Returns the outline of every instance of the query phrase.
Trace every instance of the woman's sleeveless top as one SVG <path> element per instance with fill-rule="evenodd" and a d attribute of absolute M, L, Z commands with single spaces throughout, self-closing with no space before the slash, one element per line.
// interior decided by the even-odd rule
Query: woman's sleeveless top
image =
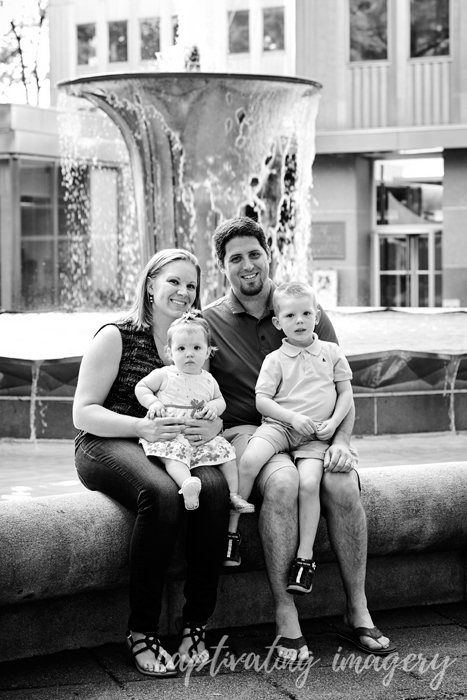
<path fill-rule="evenodd" d="M 138 401 L 135 394 L 135 387 L 138 382 L 156 368 L 162 367 L 163 363 L 159 356 L 151 333 L 143 330 L 136 330 L 132 321 L 123 321 L 108 325 L 114 325 L 119 329 L 122 339 L 122 354 L 118 374 L 104 403 L 104 407 L 117 413 L 140 417 L 144 417 L 148 411 Z"/>
<path fill-rule="evenodd" d="M 104 402 L 104 407 L 117 413 L 138 417 L 144 417 L 148 411 L 138 402 L 135 393 L 135 385 L 153 370 L 163 366 L 155 345 L 153 337 L 149 331 L 136 330 L 133 321 L 117 321 L 117 322 L 104 325 L 114 325 L 119 329 L 122 340 L 122 352 L 118 374 Z M 77 445 L 86 432 L 81 430 L 76 437 Z M 106 326 L 102 326 L 97 332 L 98 333 Z"/>

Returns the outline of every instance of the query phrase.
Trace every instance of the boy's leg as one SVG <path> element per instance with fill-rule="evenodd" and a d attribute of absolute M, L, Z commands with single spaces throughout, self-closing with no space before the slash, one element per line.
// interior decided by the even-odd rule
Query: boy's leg
<path fill-rule="evenodd" d="M 276 452 L 276 448 L 268 441 L 261 437 L 254 435 L 250 440 L 246 449 L 240 459 L 238 463 L 239 494 L 244 498 L 248 498 L 252 492 L 255 480 L 262 468 L 266 463 Z"/>
<path fill-rule="evenodd" d="M 297 557 L 303 559 L 313 559 L 313 549 L 320 517 L 320 485 L 323 473 L 323 460 L 308 458 L 297 460 L 297 467 L 299 475 L 299 543 L 297 551 Z"/>

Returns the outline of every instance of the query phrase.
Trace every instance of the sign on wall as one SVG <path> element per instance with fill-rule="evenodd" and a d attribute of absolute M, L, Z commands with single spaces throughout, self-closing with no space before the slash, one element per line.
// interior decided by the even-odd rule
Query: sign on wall
<path fill-rule="evenodd" d="M 345 249 L 345 222 L 312 222 L 312 237 L 311 242 L 312 254 L 314 259 L 344 259 L 346 254 Z"/>

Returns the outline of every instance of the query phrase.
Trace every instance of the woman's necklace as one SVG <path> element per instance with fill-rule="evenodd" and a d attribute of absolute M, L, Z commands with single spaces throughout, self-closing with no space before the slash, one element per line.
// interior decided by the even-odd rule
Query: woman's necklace
<path fill-rule="evenodd" d="M 154 340 L 158 340 L 162 348 L 164 348 L 165 347 L 167 343 L 166 342 L 164 343 L 154 329 L 153 328 L 153 332 Z"/>

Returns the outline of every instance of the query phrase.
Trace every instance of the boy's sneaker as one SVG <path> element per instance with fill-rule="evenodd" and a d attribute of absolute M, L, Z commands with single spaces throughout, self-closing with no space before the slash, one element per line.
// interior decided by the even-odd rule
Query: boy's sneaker
<path fill-rule="evenodd" d="M 244 499 L 237 493 L 230 493 L 230 499 L 231 515 L 236 513 L 241 514 L 246 514 L 255 512 L 255 506 Z"/>
<path fill-rule="evenodd" d="M 303 595 L 310 593 L 312 589 L 312 584 L 314 572 L 316 568 L 315 562 L 310 559 L 306 559 L 296 558 L 293 563 L 291 569 L 286 590 L 289 593 Z"/>
<path fill-rule="evenodd" d="M 238 566 L 241 564 L 240 546 L 241 542 L 241 538 L 240 534 L 236 533 L 229 532 L 228 535 L 227 549 L 227 553 L 225 558 L 223 562 L 223 566 L 231 567 Z"/>

